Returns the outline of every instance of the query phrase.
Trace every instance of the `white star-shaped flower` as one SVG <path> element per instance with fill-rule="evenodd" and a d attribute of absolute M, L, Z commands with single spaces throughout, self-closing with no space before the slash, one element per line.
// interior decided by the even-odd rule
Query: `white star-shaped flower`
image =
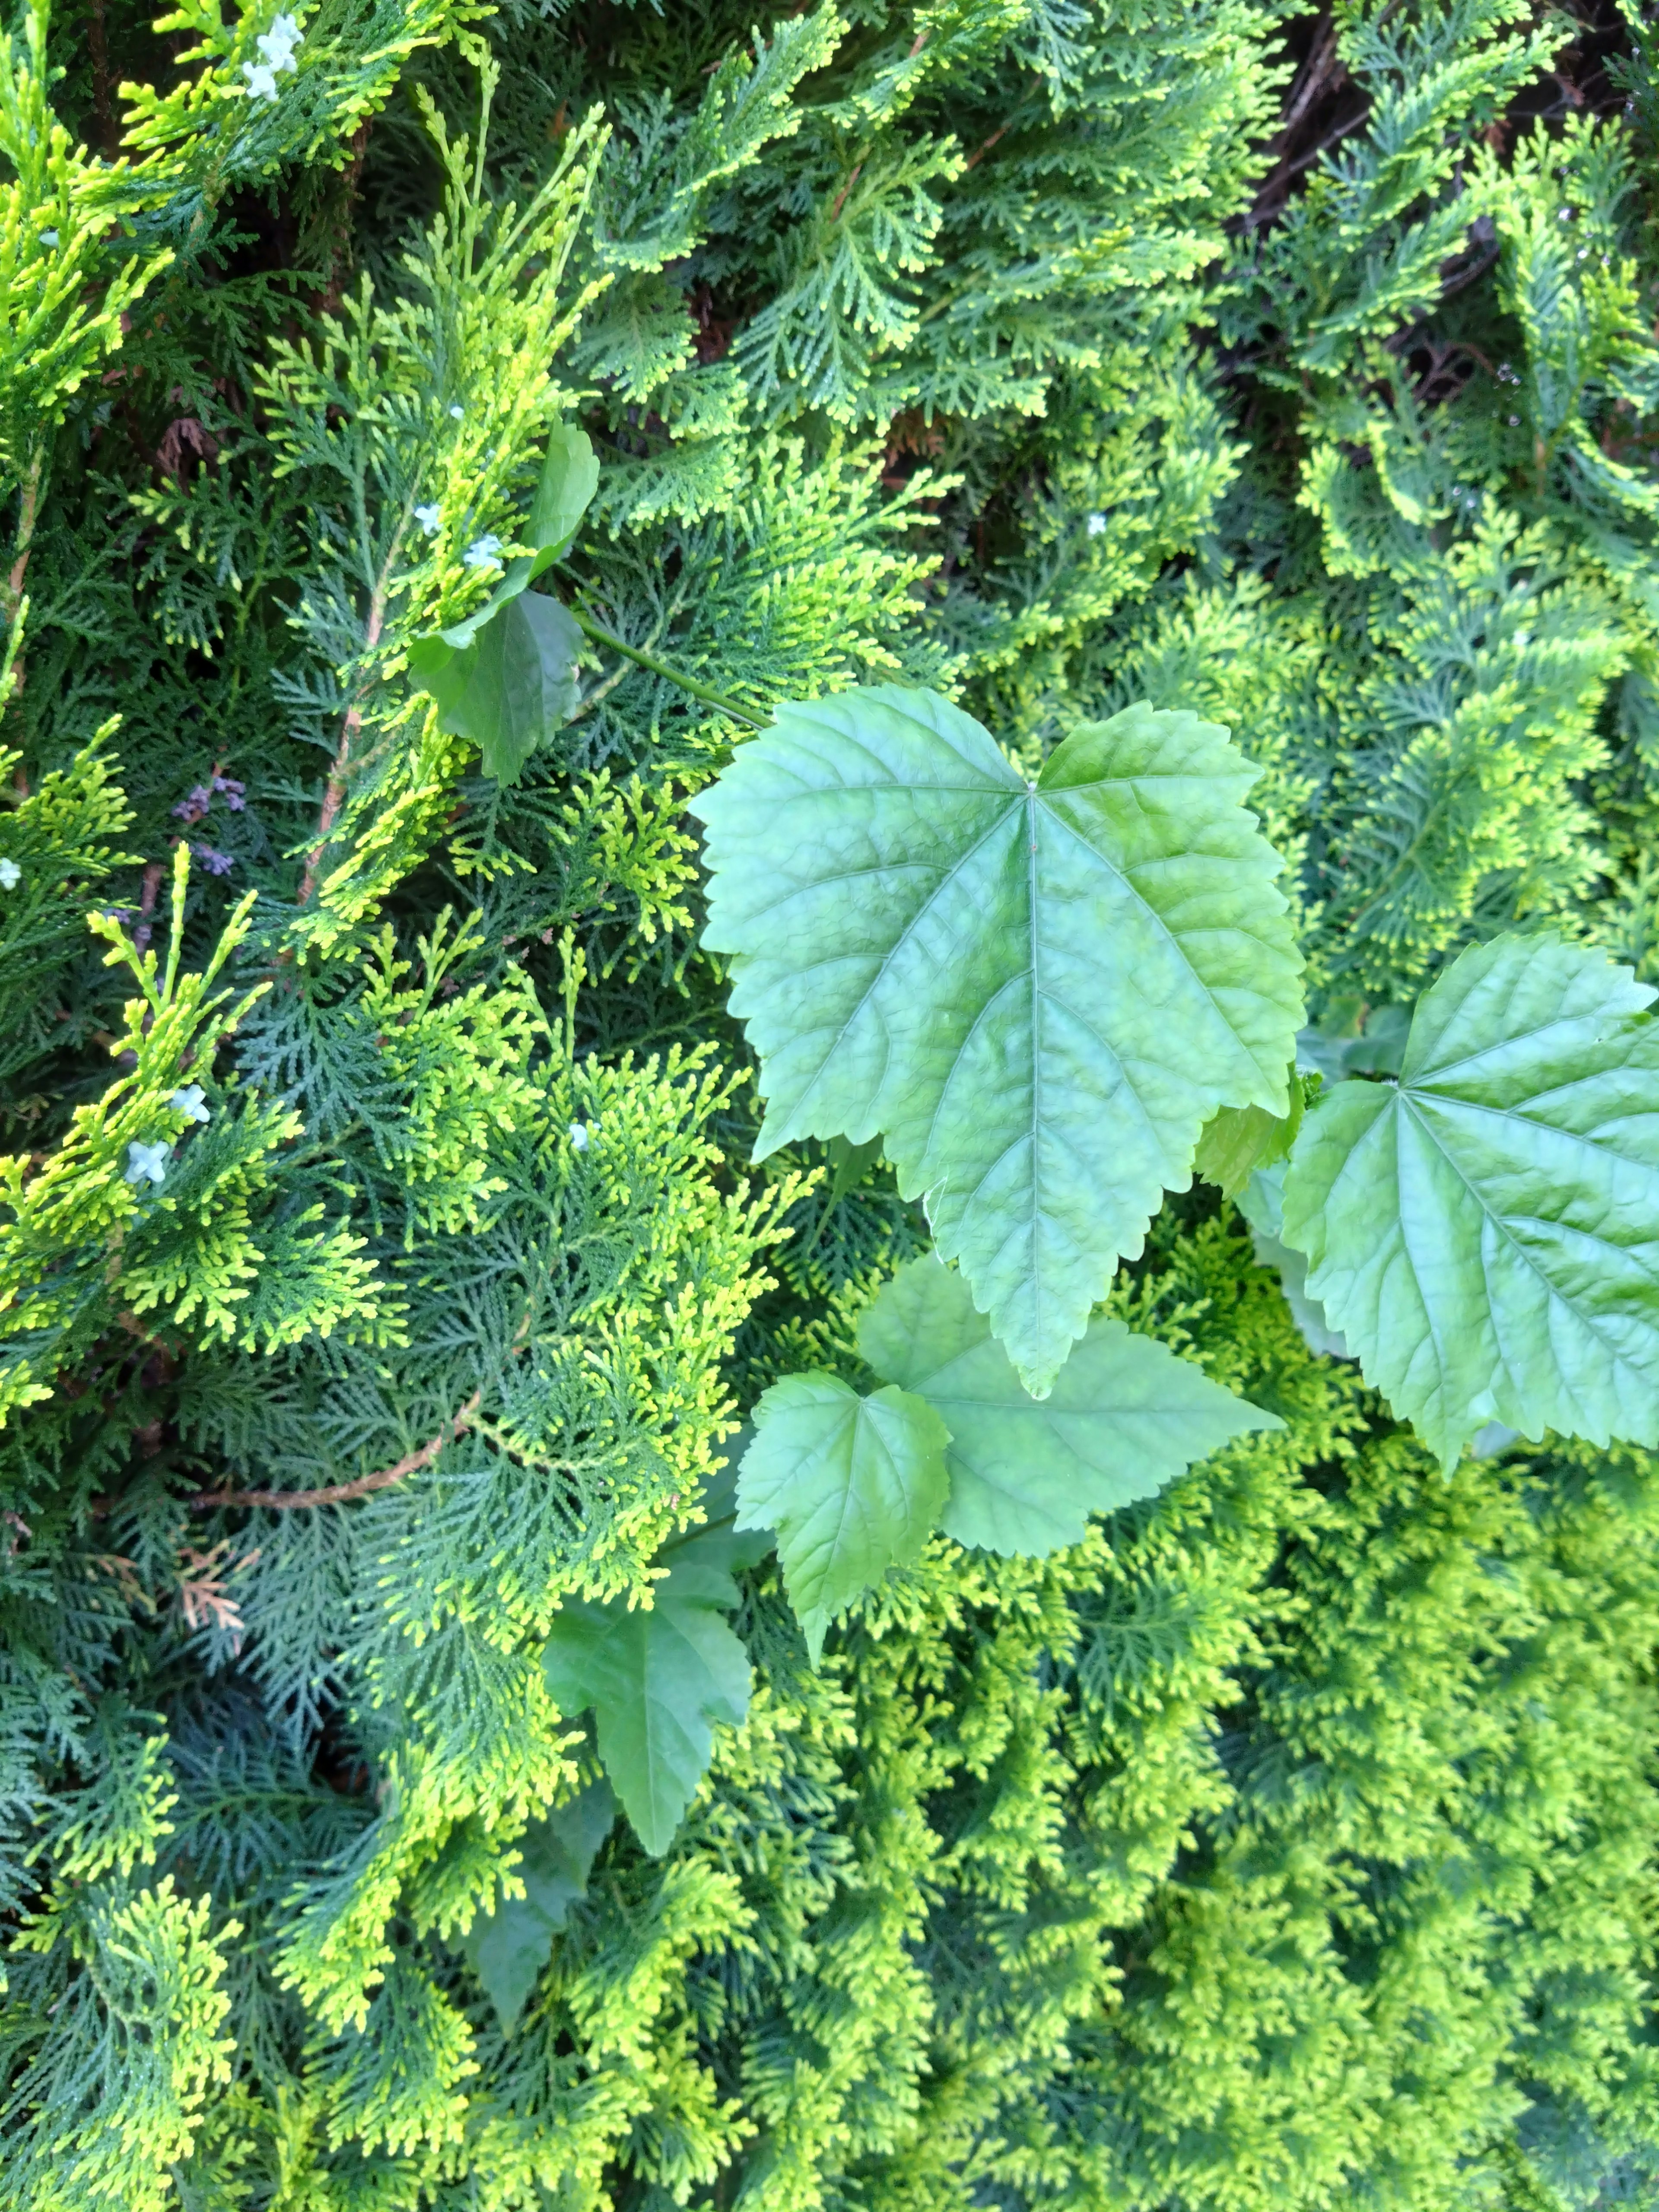
<path fill-rule="evenodd" d="M 200 1085 L 191 1085 L 174 1091 L 168 1099 L 167 1104 L 193 1122 L 205 1123 L 210 1119 L 210 1111 L 204 1103 L 204 1091 Z"/>
<path fill-rule="evenodd" d="M 579 1152 L 585 1152 L 589 1148 L 590 1134 L 586 1126 L 580 1122 L 573 1122 L 569 1128 L 569 1139 L 573 1148 Z"/>
<path fill-rule="evenodd" d="M 417 505 L 413 509 L 414 517 L 428 537 L 434 535 L 440 526 L 441 511 L 440 504 L 434 503 Z"/>
<path fill-rule="evenodd" d="M 465 564 L 472 568 L 481 568 L 495 564 L 501 550 L 502 540 L 494 533 L 484 533 L 468 546 L 463 556 Z"/>
<path fill-rule="evenodd" d="M 164 1140 L 148 1145 L 134 1140 L 128 1145 L 128 1164 L 125 1180 L 130 1184 L 137 1184 L 146 1179 L 158 1186 L 164 1182 L 170 1153 L 170 1146 Z"/>
<path fill-rule="evenodd" d="M 10 858 L 0 859 L 0 888 L 9 891 L 14 889 L 21 879 L 22 871 L 18 863 Z"/>
<path fill-rule="evenodd" d="M 1086 520 L 1087 532 L 1091 538 L 1103 534 L 1107 527 L 1107 516 L 1102 512 L 1092 512 L 1088 514 Z"/>
<path fill-rule="evenodd" d="M 243 64 L 242 73 L 247 81 L 249 97 L 275 101 L 278 96 L 273 69 L 263 64 Z"/>
<path fill-rule="evenodd" d="M 452 420 L 459 421 L 464 419 L 465 411 L 463 407 L 459 404 L 453 404 L 447 410 Z"/>
<path fill-rule="evenodd" d="M 54 228 L 43 230 L 40 234 L 42 244 L 50 248 L 57 248 L 59 243 L 59 231 Z"/>

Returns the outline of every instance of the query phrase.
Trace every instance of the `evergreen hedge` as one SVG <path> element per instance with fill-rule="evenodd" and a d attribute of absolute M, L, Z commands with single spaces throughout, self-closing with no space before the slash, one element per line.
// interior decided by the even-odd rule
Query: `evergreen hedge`
<path fill-rule="evenodd" d="M 1301 1065 L 1331 1079 L 1396 1070 L 1408 1010 L 1466 947 L 1540 929 L 1659 981 L 1659 624 L 1652 38 L 1631 0 L 1569 18 L 1525 0 L 815 0 L 760 18 L 723 0 L 322 0 L 280 13 L 21 0 L 0 58 L 0 471 L 9 525 L 0 861 L 0 2203 L 23 2211 L 522 2212 L 700 2203 L 777 2212 L 1062 2206 L 1085 2212 L 1552 2211 L 1659 2200 L 1655 1985 L 1659 1456 L 1637 1445 L 1486 1429 L 1449 1474 L 1332 1341 L 1262 1192 L 1174 1194 L 1105 1308 L 1276 1418 L 1040 1558 L 933 1536 L 807 1644 L 769 1541 L 732 1529 L 738 1423 L 805 1368 L 867 1387 L 859 1321 L 928 1232 L 876 1145 L 799 1138 L 754 1163 L 759 1069 L 709 945 L 696 799 L 781 704 L 893 682 L 957 700 L 1031 773 L 1072 728 L 1139 701 L 1231 728 L 1308 960 Z M 635 1655 L 610 1710 L 617 1735 L 705 1666 L 654 1830 L 567 1680 L 589 1632 Z"/>

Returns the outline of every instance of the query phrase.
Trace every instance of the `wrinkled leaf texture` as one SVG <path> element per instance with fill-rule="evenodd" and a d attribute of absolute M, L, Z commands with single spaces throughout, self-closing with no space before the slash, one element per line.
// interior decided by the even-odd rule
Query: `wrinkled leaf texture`
<path fill-rule="evenodd" d="M 1589 949 L 1543 935 L 1505 937 L 1465 951 L 1417 1006 L 1396 1085 L 1340 1083 L 1310 1109 L 1284 1184 L 1284 1238 L 1310 1258 L 1306 1287 L 1398 1414 L 1411 1420 L 1450 1470 L 1468 1438 L 1494 1420 L 1534 1439 L 1547 1431 L 1659 1443 L 1659 1025 L 1644 1013 L 1656 992 Z"/>
<path fill-rule="evenodd" d="M 743 744 L 719 781 L 690 803 L 707 827 L 710 948 L 733 955 L 731 1002 L 761 1056 L 767 1109 L 755 1157 L 811 1134 L 862 1145 L 880 1135 L 906 1197 L 923 1194 L 940 1255 L 956 1259 L 1029 1389 L 1046 1394 L 1122 1255 L 1135 1256 L 1164 1188 L 1187 1188 L 1200 1129 L 1224 1105 L 1287 1111 L 1286 1072 L 1302 1014 L 1297 955 L 1274 877 L 1281 864 L 1241 803 L 1255 773 L 1215 725 L 1142 705 L 1071 732 L 1028 786 L 980 724 L 934 693 L 880 685 L 778 710 L 775 726 Z"/>

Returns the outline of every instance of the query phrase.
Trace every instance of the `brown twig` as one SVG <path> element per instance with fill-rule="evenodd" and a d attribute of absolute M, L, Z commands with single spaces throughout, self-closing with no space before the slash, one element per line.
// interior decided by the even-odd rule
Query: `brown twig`
<path fill-rule="evenodd" d="M 352 745 L 362 726 L 362 708 L 355 702 L 346 713 L 337 751 L 329 775 L 319 814 L 317 841 L 310 852 L 296 902 L 302 908 L 313 895 L 323 853 L 343 801 Z M 373 593 L 365 635 L 365 653 L 372 653 L 378 644 L 385 622 L 389 578 L 401 544 L 402 529 L 398 529 Z"/>
<path fill-rule="evenodd" d="M 963 172 L 963 175 L 978 163 L 1006 134 L 1009 125 L 1005 124 L 987 138 L 964 164 Z"/>
<path fill-rule="evenodd" d="M 391 1466 L 349 1481 L 308 1491 L 251 1490 L 205 1492 L 193 1495 L 185 1501 L 191 1511 L 205 1511 L 225 1508 L 301 1509 L 349 1502 L 391 1486 L 432 1463 L 446 1446 L 465 1431 L 479 1406 L 481 1393 L 476 1393 L 428 1443 Z"/>
<path fill-rule="evenodd" d="M 149 864 L 143 872 L 139 913 L 142 919 L 134 932 L 135 948 L 141 952 L 148 946 L 154 930 L 150 918 L 154 914 L 161 885 L 166 873 L 165 864 L 156 861 Z"/>
<path fill-rule="evenodd" d="M 92 0 L 88 43 L 93 66 L 93 103 L 102 151 L 111 162 L 119 159 L 120 137 L 111 95 L 104 0 Z"/>
<path fill-rule="evenodd" d="M 830 219 L 832 223 L 838 221 L 846 200 L 861 173 L 862 162 L 855 165 L 838 194 L 831 209 Z"/>

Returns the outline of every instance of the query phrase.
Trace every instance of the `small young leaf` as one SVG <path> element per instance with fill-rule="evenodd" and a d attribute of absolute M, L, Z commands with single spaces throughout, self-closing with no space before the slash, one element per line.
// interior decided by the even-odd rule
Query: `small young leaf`
<path fill-rule="evenodd" d="M 465 620 L 418 642 L 416 650 L 431 661 L 430 647 L 442 642 L 458 652 L 470 646 L 505 607 L 524 592 L 530 583 L 567 550 L 597 487 L 599 466 L 586 434 L 574 425 L 558 424 L 551 433 L 530 514 L 521 535 L 537 550 L 531 555 L 515 556 L 508 563 L 501 581 L 486 601 Z"/>
<path fill-rule="evenodd" d="M 443 641 L 422 640 L 410 654 L 410 674 L 438 702 L 441 726 L 479 745 L 484 773 L 512 785 L 538 744 L 562 726 L 575 706 L 578 689 L 575 668 L 583 638 L 573 617 L 557 601 L 536 594 L 516 596 L 462 648 L 450 652 Z"/>
<path fill-rule="evenodd" d="M 600 1759 L 641 1843 L 653 1857 L 665 1854 L 709 1762 L 715 1723 L 740 1725 L 747 1710 L 751 1679 L 744 1646 L 720 1615 L 740 1600 L 730 1571 L 744 1560 L 729 1531 L 693 1536 L 672 1547 L 670 1574 L 656 1584 L 651 1609 L 570 1599 L 556 1619 L 544 1655 L 544 1671 L 554 1701 L 567 1716 L 593 1710 Z"/>
<path fill-rule="evenodd" d="M 961 1543 L 1004 1553 L 1042 1554 L 1080 1540 L 1091 1512 L 1109 1511 L 1154 1492 L 1186 1468 L 1245 1431 L 1283 1426 L 1278 1417 L 1246 1403 L 1158 1343 L 1108 1317 L 1094 1317 L 1046 1400 L 1027 1394 L 961 1275 L 927 1256 L 902 1267 L 860 1319 L 859 1348 L 876 1372 L 923 1396 L 951 1432 L 946 1457 L 951 1488 L 942 1524 Z"/>
<path fill-rule="evenodd" d="M 754 1435 L 738 1471 L 739 1527 L 775 1527 L 787 1592 L 816 1664 L 832 1615 L 880 1581 L 889 1566 L 913 1562 L 939 1519 L 948 1486 L 945 1455 L 949 1433 L 937 1413 L 921 1400 L 890 1387 L 862 1400 L 847 1383 L 826 1373 L 790 1375 L 765 1391 L 754 1410 Z"/>
<path fill-rule="evenodd" d="M 1273 1115 L 1260 1107 L 1224 1108 L 1206 1124 L 1199 1141 L 1194 1162 L 1195 1175 L 1219 1188 L 1227 1198 L 1238 1198 L 1257 1169 L 1286 1159 L 1303 1121 L 1305 1100 L 1302 1085 L 1293 1069 L 1289 1079 L 1290 1111 L 1285 1116 Z"/>
<path fill-rule="evenodd" d="M 744 744 L 716 783 L 689 803 L 706 824 L 710 884 L 707 945 L 734 955 L 731 1005 L 761 1055 L 768 1109 L 755 1156 L 810 1134 L 864 1144 L 880 1133 L 905 1196 L 924 1194 L 941 1255 L 957 1259 L 1030 1390 L 1046 1393 L 1122 1254 L 1135 1255 L 1165 1188 L 1185 1188 L 1201 1127 L 1224 1105 L 1287 1111 L 1285 1074 L 1301 1014 L 1297 957 L 1274 877 L 1280 864 L 1241 802 L 1255 774 L 1217 726 L 1143 705 L 1072 732 L 1028 786 L 979 724 L 933 693 L 881 686 L 778 709 L 776 726 Z"/>
<path fill-rule="evenodd" d="M 574 424 L 561 422 L 552 428 L 529 520 L 527 539 L 538 550 L 529 565 L 528 582 L 567 551 L 598 488 L 599 471 L 595 452 L 586 433 Z"/>
<path fill-rule="evenodd" d="M 550 1957 L 554 1934 L 563 1928 L 570 1905 L 585 1893 L 592 1861 L 614 1822 L 617 1806 L 609 1785 L 602 1779 L 541 1821 L 532 1823 L 518 1846 L 521 1862 L 516 1871 L 525 1887 L 524 1898 L 499 1900 L 492 1914 L 477 1916 L 461 1947 L 495 2007 L 504 2033 L 511 2033 L 530 1992 Z"/>
<path fill-rule="evenodd" d="M 1398 1414 L 1411 1419 L 1450 1471 L 1466 1440 L 1494 1419 L 1534 1438 L 1549 1428 L 1592 1439 L 1659 1443 L 1659 1026 L 1643 1012 L 1656 994 L 1596 952 L 1546 935 L 1504 937 L 1465 951 L 1417 1006 L 1397 1084 L 1342 1082 L 1316 1102 L 1298 1139 L 1284 1188 L 1285 1240 L 1310 1257 L 1307 1286 Z"/>

